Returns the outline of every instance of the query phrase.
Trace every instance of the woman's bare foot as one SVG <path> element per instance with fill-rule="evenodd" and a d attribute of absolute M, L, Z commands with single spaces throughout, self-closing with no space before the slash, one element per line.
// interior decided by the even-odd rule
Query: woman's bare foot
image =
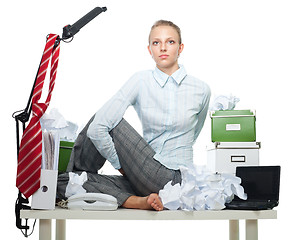
<path fill-rule="evenodd" d="M 123 203 L 122 207 L 126 208 L 139 209 L 148 210 L 153 209 L 159 211 L 163 210 L 163 205 L 158 194 L 154 193 L 153 193 L 148 196 L 144 197 L 135 196 L 131 196 Z"/>
<path fill-rule="evenodd" d="M 164 210 L 163 209 L 163 205 L 160 198 L 158 194 L 154 193 L 153 193 L 148 196 L 147 197 L 147 203 L 154 209 L 158 211 Z"/>

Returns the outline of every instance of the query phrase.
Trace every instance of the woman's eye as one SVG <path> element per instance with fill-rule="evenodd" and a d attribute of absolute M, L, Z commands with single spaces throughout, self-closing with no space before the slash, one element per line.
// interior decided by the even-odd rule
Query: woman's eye
<path fill-rule="evenodd" d="M 153 44 L 154 45 L 158 45 L 160 43 L 158 41 L 154 41 Z"/>
<path fill-rule="evenodd" d="M 174 40 L 170 40 L 168 43 L 170 44 L 174 44 L 176 42 Z"/>

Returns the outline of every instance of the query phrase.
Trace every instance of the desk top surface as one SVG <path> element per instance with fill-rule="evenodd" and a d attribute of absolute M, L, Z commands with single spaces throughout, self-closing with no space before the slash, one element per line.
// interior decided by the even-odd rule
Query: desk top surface
<path fill-rule="evenodd" d="M 178 210 L 174 211 L 166 210 L 160 212 L 149 210 L 125 209 L 120 209 L 113 211 L 95 211 L 73 210 L 63 209 L 58 207 L 54 210 L 20 210 L 20 218 L 41 219 L 85 219 L 108 220 L 229 220 L 252 219 L 277 219 L 277 210 L 250 211 L 236 210 L 206 211 L 186 211 Z"/>

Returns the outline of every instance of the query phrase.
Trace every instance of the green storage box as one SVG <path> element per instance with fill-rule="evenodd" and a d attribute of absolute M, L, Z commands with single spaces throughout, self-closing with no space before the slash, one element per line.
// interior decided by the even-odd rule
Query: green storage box
<path fill-rule="evenodd" d="M 75 142 L 60 141 L 59 157 L 59 161 L 58 170 L 60 172 L 65 172 L 67 168 L 67 167 L 70 157 L 74 143 Z"/>
<path fill-rule="evenodd" d="M 250 110 L 224 110 L 220 111 L 214 111 L 210 113 L 211 119 L 211 125 L 212 142 L 252 142 L 256 141 L 255 112 Z"/>

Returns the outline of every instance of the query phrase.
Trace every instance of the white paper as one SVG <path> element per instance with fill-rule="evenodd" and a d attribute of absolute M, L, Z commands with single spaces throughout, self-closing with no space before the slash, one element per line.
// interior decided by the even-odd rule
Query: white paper
<path fill-rule="evenodd" d="M 77 137 L 78 133 L 78 125 L 72 122 L 68 121 L 59 113 L 58 109 L 54 108 L 48 113 L 46 113 L 42 116 L 41 121 L 41 123 L 42 129 L 59 131 L 58 132 L 61 140 L 74 142 Z"/>
<path fill-rule="evenodd" d="M 54 108 L 48 113 L 44 113 L 44 114 L 41 119 L 42 120 L 42 124 L 45 129 L 59 129 L 64 128 L 68 126 L 66 119 L 59 113 L 58 109 Z"/>
<path fill-rule="evenodd" d="M 230 94 L 231 95 L 217 95 L 211 103 L 209 108 L 211 111 L 222 110 L 233 110 L 238 102 L 240 101 L 240 99 Z"/>
<path fill-rule="evenodd" d="M 57 131 L 48 130 L 50 131 L 44 130 L 43 129 L 42 142 L 42 169 L 53 170 L 58 170 L 59 154 L 60 139 Z"/>
<path fill-rule="evenodd" d="M 185 167 L 180 167 L 182 178 L 182 183 L 172 186 L 171 182 L 167 183 L 161 191 L 160 189 L 159 195 L 165 208 L 172 210 L 175 210 L 179 209 L 191 211 L 196 210 L 220 210 L 225 208 L 225 203 L 232 201 L 235 195 L 242 199 L 248 199 L 241 184 L 241 179 L 231 174 L 216 174 L 212 173 L 204 166 L 195 166 L 193 165 L 187 168 Z"/>
<path fill-rule="evenodd" d="M 83 172 L 79 175 L 75 173 L 71 172 L 69 172 L 69 180 L 66 188 L 65 195 L 67 198 L 76 194 L 82 194 L 86 193 L 86 191 L 82 186 L 87 180 L 87 173 L 85 172 Z"/>

